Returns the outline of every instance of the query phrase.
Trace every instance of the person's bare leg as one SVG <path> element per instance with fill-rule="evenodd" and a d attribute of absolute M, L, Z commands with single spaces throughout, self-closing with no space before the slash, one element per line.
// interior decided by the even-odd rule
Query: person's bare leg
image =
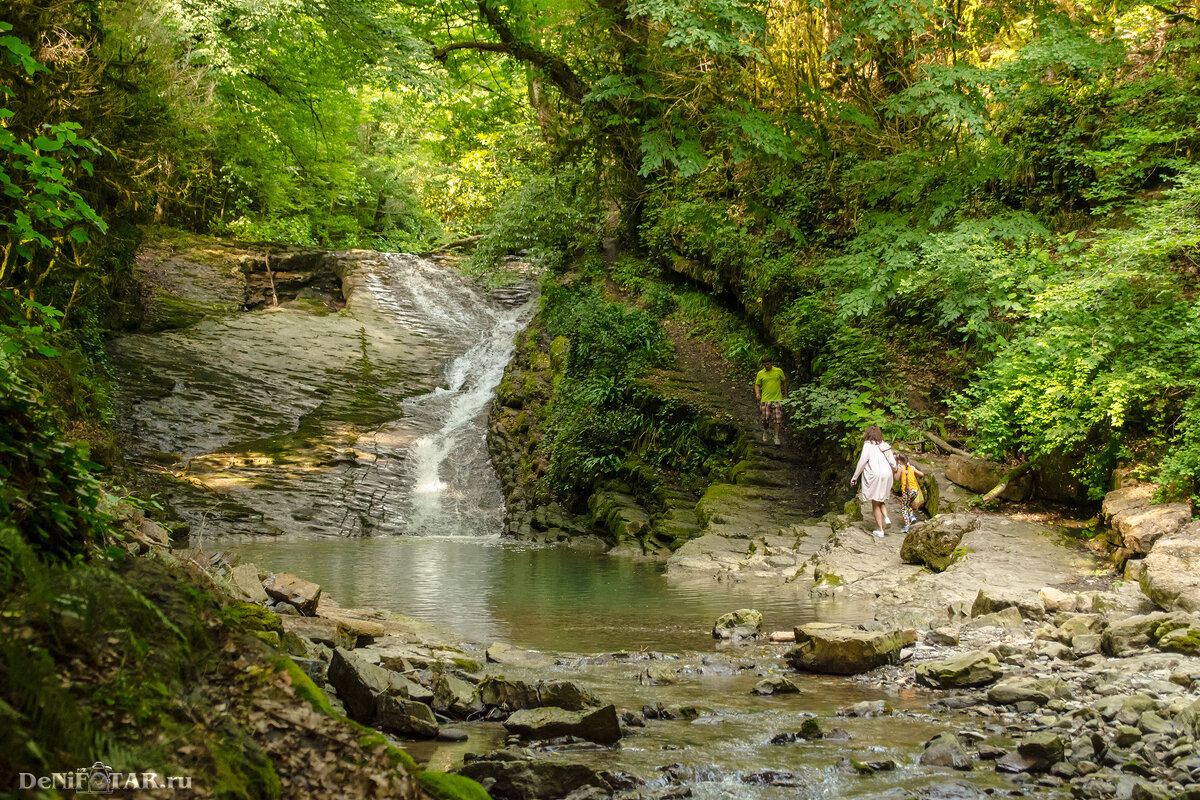
<path fill-rule="evenodd" d="M 884 531 L 885 527 L 884 522 L 886 514 L 883 502 L 872 500 L 872 512 L 877 524 L 875 530 Z"/>

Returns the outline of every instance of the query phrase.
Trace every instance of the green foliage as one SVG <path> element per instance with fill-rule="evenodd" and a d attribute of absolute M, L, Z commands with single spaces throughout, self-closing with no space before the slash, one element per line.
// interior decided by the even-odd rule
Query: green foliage
<path fill-rule="evenodd" d="M 567 170 L 550 175 L 533 179 L 507 197 L 492 219 L 480 242 L 476 246 L 467 267 L 471 272 L 482 273 L 495 269 L 504 255 L 528 248 L 532 260 L 552 270 L 565 268 L 570 258 L 594 251 L 600 239 L 601 224 L 597 196 L 588 187 L 586 173 L 575 170 Z"/>
<path fill-rule="evenodd" d="M 19 286 L 31 296 L 60 263 L 79 256 L 79 247 L 89 241 L 89 230 L 107 231 L 107 226 L 76 188 L 79 175 L 93 175 L 92 159 L 102 152 L 99 146 L 80 134 L 81 126 L 74 122 L 36 124 L 29 120 L 13 120 L 17 113 L 8 107 L 14 91 L 6 75 L 0 85 L 0 181 L 0 257 L 0 286 Z M 28 77 L 47 70 L 31 56 L 33 50 L 13 35 L 0 36 L 0 60 L 19 66 Z M 11 24 L 0 21 L 0 33 L 14 29 Z M 27 137 L 13 131 L 14 121 L 17 128 L 32 131 Z"/>
<path fill-rule="evenodd" d="M 762 357 L 773 355 L 756 332 L 707 293 L 691 290 L 678 293 L 678 309 L 675 316 L 688 323 L 692 334 L 708 339 L 716 344 L 722 357 L 732 363 L 741 377 L 750 378 L 760 369 Z"/>
<path fill-rule="evenodd" d="M 543 297 L 543 314 L 547 336 L 564 337 L 568 345 L 567 367 L 558 379 L 545 422 L 549 463 L 545 477 L 550 494 L 570 503 L 582 502 L 603 480 L 616 477 L 640 484 L 669 473 L 688 483 L 703 482 L 705 476 L 725 467 L 721 456 L 704 439 L 695 411 L 676 400 L 665 398 L 646 381 L 651 369 L 666 364 L 671 356 L 670 345 L 653 312 L 606 300 L 596 283 L 579 283 L 547 287 Z M 667 296 L 669 289 L 645 275 L 634 277 L 633 270 L 640 262 L 631 259 L 623 262 L 618 274 L 629 287 L 640 287 L 648 297 Z M 646 465 L 656 468 L 652 479 L 646 479 Z"/>
<path fill-rule="evenodd" d="M 26 300 L 23 304 L 28 313 L 41 315 L 40 325 L 31 323 L 13 309 L 19 306 L 12 295 L 0 295 L 0 309 L 12 314 L 10 324 L 0 324 L 0 414 L 6 422 L 0 429 L 0 524 L 13 526 L 45 558 L 66 559 L 83 555 L 89 543 L 98 542 L 105 517 L 98 510 L 100 491 L 86 445 L 66 442 L 44 395 L 35 389 L 21 371 L 22 363 L 34 357 L 53 357 L 58 352 L 48 344 L 47 332 L 58 328 L 57 311 Z"/>
<path fill-rule="evenodd" d="M 1192 166 L 1157 201 L 1137 211 L 1132 229 L 1100 231 L 1091 249 L 1033 299 L 1030 312 L 1032 323 L 986 367 L 957 401 L 961 418 L 975 429 L 978 448 L 995 456 L 1017 455 L 1035 461 L 1055 453 L 1090 452 L 1100 457 L 1081 474 L 1096 495 L 1103 491 L 1105 477 L 1126 438 L 1160 430 L 1175 449 L 1168 463 L 1170 480 L 1186 492 L 1195 492 L 1196 473 L 1186 474 L 1196 459 L 1195 440 L 1184 435 L 1197 408 L 1193 399 L 1200 384 L 1200 353 L 1194 345 L 1200 332 L 1200 309 L 1194 297 L 1194 252 L 1200 241 L 1200 169 Z"/>

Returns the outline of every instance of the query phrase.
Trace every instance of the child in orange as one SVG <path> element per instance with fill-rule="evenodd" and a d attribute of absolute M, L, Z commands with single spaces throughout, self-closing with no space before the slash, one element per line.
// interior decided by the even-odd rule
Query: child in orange
<path fill-rule="evenodd" d="M 924 477 L 924 473 L 908 463 L 907 457 L 903 455 L 896 455 L 900 485 L 903 525 L 902 532 L 907 532 L 911 524 L 917 520 L 916 510 L 923 504 L 924 498 L 917 477 Z"/>

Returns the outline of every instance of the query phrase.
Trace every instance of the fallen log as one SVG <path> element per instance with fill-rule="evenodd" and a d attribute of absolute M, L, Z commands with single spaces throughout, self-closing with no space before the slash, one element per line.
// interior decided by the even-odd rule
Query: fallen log
<path fill-rule="evenodd" d="M 1005 474 L 1000 483 L 984 495 L 979 501 L 980 505 L 989 503 L 998 498 L 1007 488 L 1010 482 L 1031 469 L 1031 464 L 1027 462 L 1015 467 Z"/>
<path fill-rule="evenodd" d="M 965 457 L 972 457 L 971 453 L 951 445 L 947 442 L 939 437 L 926 431 L 923 435 L 936 446 L 945 452 Z"/>
<path fill-rule="evenodd" d="M 482 234 L 475 235 L 452 241 L 442 245 L 437 248 L 421 255 L 430 255 L 440 253 L 454 249 L 471 249 L 483 238 Z"/>

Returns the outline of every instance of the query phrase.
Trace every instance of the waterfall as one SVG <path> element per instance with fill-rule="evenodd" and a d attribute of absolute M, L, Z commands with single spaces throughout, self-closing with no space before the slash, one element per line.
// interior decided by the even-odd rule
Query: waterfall
<path fill-rule="evenodd" d="M 527 321 L 533 306 L 529 293 L 505 293 L 503 304 L 485 301 L 475 287 L 428 261 L 412 256 L 394 256 L 389 259 L 396 269 L 390 281 L 369 281 L 367 285 L 398 323 L 414 326 L 431 336 L 469 342 L 466 350 L 448 362 L 444 371 L 445 385 L 404 400 L 402 425 L 415 435 L 403 467 L 405 492 L 403 533 L 410 535 L 463 536 L 498 535 L 503 516 L 503 498 L 492 471 L 486 444 L 487 407 L 513 353 L 515 335 Z"/>
<path fill-rule="evenodd" d="M 110 346 L 122 385 L 120 427 L 130 442 L 129 453 L 147 463 L 172 463 L 163 495 L 190 524 L 198 539 L 267 534 L 294 539 L 375 535 L 499 536 L 503 520 L 502 495 L 486 449 L 487 406 L 513 352 L 514 338 L 531 314 L 533 302 L 527 285 L 489 293 L 453 267 L 419 256 L 355 251 L 330 255 L 341 262 L 347 305 L 342 313 L 315 312 L 303 302 L 240 314 L 213 315 L 180 330 L 122 336 Z"/>

